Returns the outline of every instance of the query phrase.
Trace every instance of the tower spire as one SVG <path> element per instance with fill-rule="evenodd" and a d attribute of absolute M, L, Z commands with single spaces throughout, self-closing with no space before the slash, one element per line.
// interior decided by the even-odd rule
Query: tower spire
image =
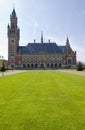
<path fill-rule="evenodd" d="M 43 43 L 43 31 L 41 31 L 41 43 Z"/>
<path fill-rule="evenodd" d="M 13 2 L 13 7 L 12 16 L 15 17 L 16 17 L 15 5 Z"/>
<path fill-rule="evenodd" d="M 67 35 L 66 45 L 69 46 L 70 46 L 70 44 L 68 36 Z"/>

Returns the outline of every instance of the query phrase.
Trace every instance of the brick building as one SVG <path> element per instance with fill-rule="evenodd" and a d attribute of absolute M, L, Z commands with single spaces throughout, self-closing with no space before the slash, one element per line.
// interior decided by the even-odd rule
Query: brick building
<path fill-rule="evenodd" d="M 76 63 L 76 52 L 73 51 L 70 45 L 68 37 L 64 46 L 60 46 L 53 42 L 48 41 L 47 43 L 43 41 L 43 33 L 41 33 L 41 41 L 42 42 L 38 43 L 34 40 L 34 42 L 33 43 L 29 43 L 25 46 L 21 46 L 19 45 L 20 35 L 20 29 L 18 27 L 17 22 L 17 18 L 16 13 L 14 8 L 10 16 L 10 23 L 7 28 L 8 30 L 8 66 L 10 67 L 26 69 L 35 68 L 35 69 L 40 68 L 46 68 L 44 69 L 52 68 L 54 69 L 62 67 L 74 66 Z"/>

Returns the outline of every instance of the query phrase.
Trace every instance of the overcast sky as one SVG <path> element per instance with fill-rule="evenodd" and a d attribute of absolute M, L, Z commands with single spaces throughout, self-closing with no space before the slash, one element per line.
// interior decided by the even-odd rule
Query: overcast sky
<path fill-rule="evenodd" d="M 35 38 L 38 42 L 40 41 L 41 31 L 43 31 L 44 37 L 44 41 L 47 42 L 50 38 L 52 42 L 56 42 L 59 45 L 65 45 L 66 39 L 68 35 L 70 43 L 70 44 L 73 50 L 77 52 L 77 60 L 85 62 L 85 0 L 0 0 L 0 55 L 4 56 L 7 60 L 8 56 L 8 47 L 7 30 L 7 26 L 9 22 L 10 24 L 10 14 L 12 13 L 13 7 L 15 4 L 15 8 L 18 19 L 18 25 L 20 29 L 20 45 L 26 45 L 30 42 L 34 41 Z"/>

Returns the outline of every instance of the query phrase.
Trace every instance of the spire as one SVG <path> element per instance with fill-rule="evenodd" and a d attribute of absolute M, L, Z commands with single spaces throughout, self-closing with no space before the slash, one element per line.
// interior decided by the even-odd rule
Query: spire
<path fill-rule="evenodd" d="M 70 46 L 70 43 L 67 35 L 66 45 L 69 46 Z"/>
<path fill-rule="evenodd" d="M 41 30 L 41 43 L 43 43 L 43 32 Z"/>
<path fill-rule="evenodd" d="M 16 17 L 15 5 L 13 3 L 13 7 L 12 16 L 15 17 Z"/>

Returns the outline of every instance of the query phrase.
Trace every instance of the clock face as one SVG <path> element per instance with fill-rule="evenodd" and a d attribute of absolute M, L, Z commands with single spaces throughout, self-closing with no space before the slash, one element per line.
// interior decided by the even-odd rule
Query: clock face
<path fill-rule="evenodd" d="M 14 44 L 15 43 L 15 39 L 11 38 L 10 41 L 11 44 Z"/>

